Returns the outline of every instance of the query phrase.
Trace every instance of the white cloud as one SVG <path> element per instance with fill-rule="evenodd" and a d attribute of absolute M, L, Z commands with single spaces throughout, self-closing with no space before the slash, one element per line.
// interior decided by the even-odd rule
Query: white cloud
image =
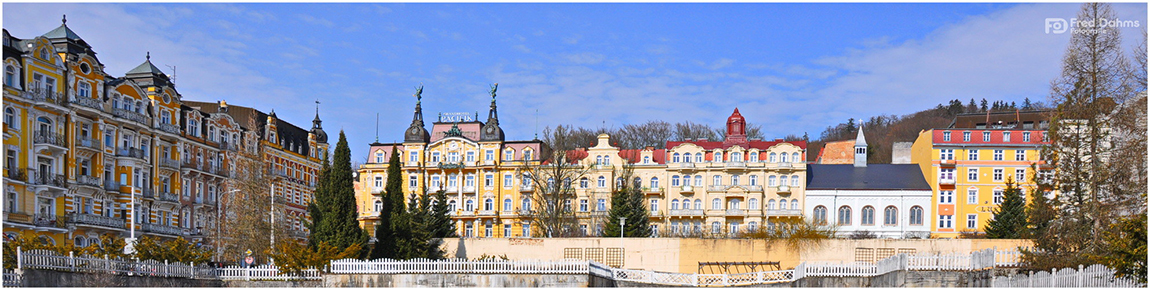
<path fill-rule="evenodd" d="M 582 52 L 584 53 L 565 54 L 561 56 L 571 63 L 578 64 L 597 64 L 601 62 L 605 59 L 605 56 L 601 54 L 588 52 Z"/>
<path fill-rule="evenodd" d="M 319 25 L 327 27 L 333 27 L 336 25 L 331 21 L 323 18 L 319 18 L 311 15 L 303 14 L 299 14 L 298 18 L 303 21 L 310 24 Z"/>

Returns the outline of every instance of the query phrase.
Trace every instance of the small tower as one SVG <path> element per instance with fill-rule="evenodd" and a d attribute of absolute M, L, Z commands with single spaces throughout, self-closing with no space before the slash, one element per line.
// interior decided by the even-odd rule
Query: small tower
<path fill-rule="evenodd" d="M 740 113 L 737 107 L 735 109 L 728 119 L 726 125 L 726 135 L 724 139 L 724 146 L 739 145 L 746 147 L 748 143 L 746 132 L 746 123 L 744 118 Z"/>
<path fill-rule="evenodd" d="M 412 143 L 427 143 L 430 139 L 430 135 L 424 127 L 421 105 L 421 95 L 423 88 L 421 84 L 414 95 L 417 99 L 417 103 L 414 112 L 413 119 L 409 127 L 405 133 L 405 142 Z"/>
<path fill-rule="evenodd" d="M 857 135 L 855 144 L 854 149 L 855 149 L 854 162 L 855 167 L 867 167 L 867 145 L 863 131 L 863 129 L 860 125 L 859 130 Z"/>

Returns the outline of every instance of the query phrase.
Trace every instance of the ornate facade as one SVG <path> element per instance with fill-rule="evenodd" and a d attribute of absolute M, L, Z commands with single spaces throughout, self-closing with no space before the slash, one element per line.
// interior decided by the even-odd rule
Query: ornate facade
<path fill-rule="evenodd" d="M 3 229 L 6 237 L 21 233 L 31 237 L 44 237 L 54 243 L 73 243 L 79 247 L 98 242 L 98 236 L 106 233 L 128 238 L 133 232 L 136 237 L 148 235 L 164 238 L 181 237 L 198 240 L 212 237 L 224 184 L 235 176 L 236 164 L 243 152 L 254 153 L 261 145 L 273 173 L 289 170 L 280 181 L 284 198 L 280 204 L 292 224 L 304 215 L 302 205 L 311 198 L 320 158 L 327 152 L 326 135 L 319 127 L 318 114 L 312 132 L 298 128 L 249 108 L 212 103 L 185 101 L 170 78 L 150 62 L 150 57 L 122 77 L 109 76 L 89 45 L 68 27 L 64 24 L 46 34 L 30 39 L 17 39 L 4 30 L 4 194 Z M 255 113 L 235 114 L 247 110 Z"/>

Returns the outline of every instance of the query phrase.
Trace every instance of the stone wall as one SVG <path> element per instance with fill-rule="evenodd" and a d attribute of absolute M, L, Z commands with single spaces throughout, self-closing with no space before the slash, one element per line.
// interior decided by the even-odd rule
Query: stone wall
<path fill-rule="evenodd" d="M 556 287 L 568 288 L 579 287 L 587 287 L 589 283 L 589 275 L 583 274 L 332 274 L 324 275 L 322 287 L 401 287 L 405 288 L 416 287 L 472 287 L 493 288 Z"/>
<path fill-rule="evenodd" d="M 220 280 L 174 278 L 135 276 L 113 275 L 101 273 L 79 273 L 32 269 L 23 269 L 22 286 L 27 287 L 145 287 L 160 288 L 183 287 L 219 287 L 223 285 Z"/>

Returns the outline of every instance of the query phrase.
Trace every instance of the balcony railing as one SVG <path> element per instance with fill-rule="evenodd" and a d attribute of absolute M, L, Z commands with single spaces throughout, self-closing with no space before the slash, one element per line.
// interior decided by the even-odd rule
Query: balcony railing
<path fill-rule="evenodd" d="M 42 173 L 33 171 L 33 178 L 32 183 L 35 185 L 42 185 L 66 188 L 67 184 L 65 176 L 61 174 Z"/>
<path fill-rule="evenodd" d="M 678 168 L 682 168 L 687 169 L 695 168 L 694 163 L 674 163 L 674 166 Z"/>
<path fill-rule="evenodd" d="M 726 211 L 726 215 L 731 216 L 740 216 L 744 215 L 744 210 L 738 209 L 727 209 Z"/>
<path fill-rule="evenodd" d="M 722 192 L 727 190 L 728 186 L 724 185 L 710 185 L 712 186 L 708 186 L 707 189 L 710 192 Z"/>
<path fill-rule="evenodd" d="M 92 149 L 98 151 L 102 151 L 102 145 L 99 140 L 84 136 L 78 136 L 76 142 L 79 147 Z"/>
<path fill-rule="evenodd" d="M 104 182 L 104 189 L 106 190 L 115 191 L 119 191 L 121 186 L 122 185 L 110 179 L 105 179 Z"/>
<path fill-rule="evenodd" d="M 955 183 L 955 179 L 953 178 L 940 178 L 938 183 L 940 184 L 947 185 L 954 185 Z"/>
<path fill-rule="evenodd" d="M 802 216 L 802 209 L 767 209 L 765 213 L 769 216 Z"/>
<path fill-rule="evenodd" d="M 749 192 L 762 192 L 763 190 L 762 186 L 758 185 L 747 185 L 742 187 Z"/>
<path fill-rule="evenodd" d="M 52 215 L 36 214 L 33 221 L 36 226 L 43 227 L 66 228 L 67 216 Z"/>
<path fill-rule="evenodd" d="M 673 209 L 669 212 L 671 216 L 703 216 L 704 214 L 704 210 L 700 209 Z"/>
<path fill-rule="evenodd" d="M 66 97 L 61 93 L 56 92 L 34 84 L 34 88 L 28 91 L 30 99 L 34 101 L 39 104 L 50 104 L 62 106 L 66 106 L 68 102 Z"/>
<path fill-rule="evenodd" d="M 476 190 L 474 186 L 464 186 L 463 188 L 463 192 L 466 193 L 472 193 L 476 192 Z"/>
<path fill-rule="evenodd" d="M 788 162 L 782 162 L 778 163 L 778 168 L 783 169 L 787 169 L 792 168 L 792 163 Z"/>
<path fill-rule="evenodd" d="M 67 144 L 63 134 L 58 134 L 54 132 L 38 130 L 34 132 L 34 136 L 33 141 L 37 144 L 44 144 L 57 146 L 66 148 Z"/>
<path fill-rule="evenodd" d="M 162 158 L 158 158 L 160 166 L 165 167 L 176 169 L 180 168 L 180 162 L 177 160 L 164 157 L 160 157 Z"/>
<path fill-rule="evenodd" d="M 495 216 L 496 214 L 497 213 L 493 210 L 481 210 L 478 215 L 481 216 Z"/>
<path fill-rule="evenodd" d="M 746 168 L 746 164 L 743 162 L 727 162 L 726 165 L 727 168 Z"/>
<path fill-rule="evenodd" d="M 93 98 L 84 96 L 76 96 L 74 100 L 72 100 L 71 104 L 74 104 L 89 108 L 94 109 L 98 111 L 103 111 L 103 102 Z"/>
<path fill-rule="evenodd" d="M 532 185 L 525 185 L 527 186 L 521 185 L 519 188 L 521 192 L 530 192 L 534 191 L 534 186 Z"/>
<path fill-rule="evenodd" d="M 96 187 L 102 187 L 102 179 L 93 176 L 85 175 L 77 175 L 76 179 L 78 184 L 81 185 Z"/>
<path fill-rule="evenodd" d="M 279 169 L 271 168 L 268 173 L 274 177 L 286 177 L 288 176 L 286 170 L 287 169 Z"/>
<path fill-rule="evenodd" d="M 112 112 L 113 116 L 120 118 L 125 119 L 139 123 L 139 124 L 148 125 L 149 121 L 148 117 L 143 114 L 128 110 L 120 108 L 114 108 Z"/>
<path fill-rule="evenodd" d="M 158 194 L 157 195 L 159 200 L 163 201 L 174 202 L 179 202 L 180 200 L 179 195 L 172 193 L 162 192 Z"/>
<path fill-rule="evenodd" d="M 143 231 L 161 234 L 176 235 L 181 235 L 185 232 L 182 228 L 171 226 L 159 224 L 144 223 L 140 225 Z"/>
<path fill-rule="evenodd" d="M 948 167 L 952 167 L 956 165 L 956 160 L 952 159 L 942 159 L 944 160 L 940 160 L 940 165 L 943 166 Z"/>
<path fill-rule="evenodd" d="M 154 192 L 152 188 L 148 187 L 143 187 L 139 189 L 141 189 L 141 193 L 144 198 L 155 198 Z"/>
<path fill-rule="evenodd" d="M 792 189 L 790 186 L 785 185 L 781 185 L 776 188 L 777 189 L 776 192 L 781 194 L 790 193 L 791 193 Z"/>
<path fill-rule="evenodd" d="M 177 135 L 181 134 L 179 126 L 177 125 L 162 123 L 160 123 L 155 126 L 155 128 L 163 132 L 165 132 Z"/>
<path fill-rule="evenodd" d="M 144 151 L 138 148 L 121 148 L 116 151 L 116 156 L 123 157 L 130 157 L 139 159 L 146 160 L 144 153 Z"/>
<path fill-rule="evenodd" d="M 663 188 L 661 187 L 645 187 L 641 190 L 645 193 L 661 193 L 663 192 Z"/>
<path fill-rule="evenodd" d="M 22 168 L 15 168 L 10 165 L 7 169 L 7 179 L 22 182 L 28 182 L 28 177 L 26 169 Z"/>
<path fill-rule="evenodd" d="M 531 210 L 527 209 L 528 210 L 519 209 L 521 210 L 517 210 L 516 213 L 521 216 L 531 216 L 532 214 Z"/>
<path fill-rule="evenodd" d="M 237 151 L 240 149 L 239 148 L 238 144 L 236 144 L 228 142 L 221 142 L 219 146 L 220 150 L 233 151 Z"/>
<path fill-rule="evenodd" d="M 71 222 L 78 224 L 92 225 L 124 229 L 125 227 L 125 220 L 120 218 L 101 216 L 100 215 L 86 214 L 80 213 L 82 214 L 73 214 L 70 219 Z"/>

